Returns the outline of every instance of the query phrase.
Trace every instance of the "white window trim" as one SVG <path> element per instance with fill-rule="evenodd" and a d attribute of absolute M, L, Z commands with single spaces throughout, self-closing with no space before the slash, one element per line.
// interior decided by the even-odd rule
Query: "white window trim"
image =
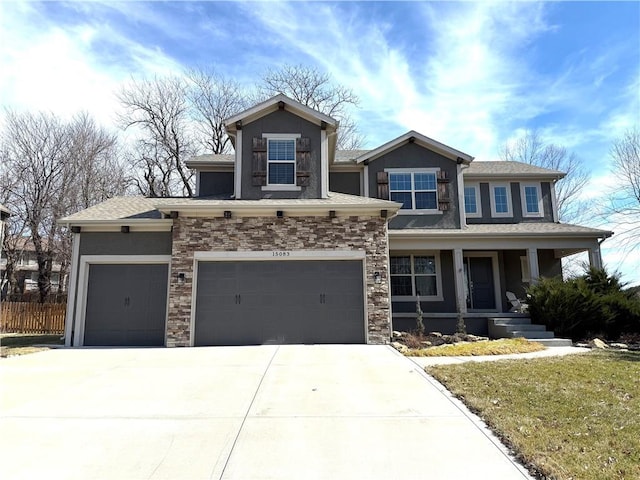
<path fill-rule="evenodd" d="M 541 182 L 520 182 L 520 190 L 522 210 L 523 217 L 536 218 L 540 218 L 544 216 L 543 203 L 542 199 L 541 186 Z M 525 187 L 535 187 L 536 189 L 537 200 L 538 208 L 538 212 L 529 212 L 527 209 L 527 205 L 525 191 Z"/>
<path fill-rule="evenodd" d="M 490 183 L 489 186 L 490 190 L 490 194 L 491 212 L 493 218 L 498 218 L 513 217 L 513 211 L 511 193 L 511 183 Z M 495 191 L 493 190 L 497 187 L 505 187 L 507 195 L 507 203 L 508 211 L 504 213 L 500 212 L 501 213 L 496 212 Z"/>
<path fill-rule="evenodd" d="M 302 188 L 296 185 L 297 174 L 296 169 L 297 169 L 296 148 L 296 140 L 301 137 L 301 134 L 262 133 L 262 138 L 268 139 L 267 140 L 266 179 L 267 185 L 262 187 L 262 191 L 300 191 Z M 271 163 L 269 159 L 269 140 L 290 140 L 294 141 L 294 157 L 293 162 L 285 161 L 274 161 L 277 163 L 293 163 L 294 168 L 293 177 L 293 183 L 289 184 L 269 184 L 269 164 Z"/>
<path fill-rule="evenodd" d="M 413 253 L 397 252 L 389 255 L 389 258 L 394 257 L 404 257 L 409 256 L 411 263 L 411 278 L 413 295 L 392 295 L 391 297 L 392 301 L 417 301 L 417 296 L 415 293 L 415 279 L 416 275 L 414 271 L 414 256 L 434 256 L 436 267 L 436 271 L 435 275 L 436 279 L 436 283 L 437 295 L 433 296 L 420 296 L 420 301 L 443 301 L 444 299 L 442 289 L 442 277 L 440 257 L 440 251 L 426 251 L 424 252 Z M 391 293 L 391 278 L 394 276 L 405 276 L 407 275 L 391 274 L 389 269 L 389 288 Z"/>
<path fill-rule="evenodd" d="M 482 209 L 481 202 L 480 187 L 479 183 L 468 183 L 464 184 L 463 191 L 463 203 L 465 216 L 468 218 L 482 218 Z M 466 213 L 466 203 L 465 198 L 466 198 L 464 190 L 464 189 L 468 188 L 474 188 L 476 205 L 477 209 L 476 213 Z"/>
<path fill-rule="evenodd" d="M 413 181 L 413 173 L 433 173 L 436 178 L 436 187 L 435 191 L 436 195 L 436 205 L 438 205 L 438 186 L 437 179 L 440 168 L 388 168 L 383 170 L 389 174 L 394 173 L 399 173 L 412 174 L 412 202 L 415 206 L 415 192 Z M 442 215 L 443 212 L 437 206 L 436 209 L 399 209 L 397 213 L 399 215 Z M 391 191 L 390 180 L 389 183 L 389 200 L 391 197 Z"/>

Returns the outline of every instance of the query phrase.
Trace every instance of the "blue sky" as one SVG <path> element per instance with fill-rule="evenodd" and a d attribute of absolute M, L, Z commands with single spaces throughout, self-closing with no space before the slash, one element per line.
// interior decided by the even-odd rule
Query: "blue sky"
<path fill-rule="evenodd" d="M 284 3 L 262 2 L 4 2 L 0 3 L 0 105 L 18 109 L 47 110 L 66 116 L 85 109 L 106 126 L 114 126 L 118 106 L 114 93 L 130 78 L 178 73 L 185 67 L 211 66 L 249 86 L 268 68 L 287 63 L 311 65 L 330 73 L 336 81 L 351 87 L 361 98 L 360 108 L 351 112 L 371 148 L 413 129 L 475 156 L 477 161 L 497 159 L 499 147 L 526 129 L 537 129 L 547 141 L 563 144 L 577 155 L 592 172 L 592 181 L 584 196 L 595 200 L 615 184 L 615 176 L 610 172 L 608 152 L 613 139 L 640 122 L 640 2 L 491 2 L 473 3 L 449 2 L 300 2 Z M 640 253 L 624 257 L 611 238 L 605 244 L 605 262 L 613 269 L 620 269 L 628 281 L 640 283 Z"/>

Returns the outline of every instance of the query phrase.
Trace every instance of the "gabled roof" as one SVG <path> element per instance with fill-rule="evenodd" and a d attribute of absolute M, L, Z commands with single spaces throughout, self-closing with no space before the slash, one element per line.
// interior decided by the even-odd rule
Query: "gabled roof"
<path fill-rule="evenodd" d="M 237 131 L 237 122 L 248 123 L 260 118 L 281 108 L 284 108 L 305 119 L 317 125 L 321 125 L 326 124 L 327 129 L 333 131 L 337 129 L 339 122 L 333 118 L 296 101 L 283 94 L 279 94 L 271 98 L 229 118 L 224 123 L 228 133 Z"/>
<path fill-rule="evenodd" d="M 462 170 L 465 178 L 498 177 L 503 178 L 508 177 L 531 178 L 552 178 L 559 179 L 564 177 L 565 173 L 560 171 L 548 169 L 525 163 L 514 161 L 475 161 L 467 168 Z"/>
<path fill-rule="evenodd" d="M 414 142 L 426 148 L 442 155 L 454 161 L 459 161 L 462 163 L 468 164 L 475 158 L 469 155 L 423 135 L 413 130 L 412 130 L 390 141 L 375 149 L 364 153 L 356 158 L 357 163 L 368 161 L 372 161 L 388 152 L 397 148 L 407 143 Z"/>

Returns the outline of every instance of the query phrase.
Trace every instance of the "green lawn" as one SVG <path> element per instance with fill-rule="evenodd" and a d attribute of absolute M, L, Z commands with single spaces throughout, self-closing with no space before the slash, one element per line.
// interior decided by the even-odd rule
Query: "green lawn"
<path fill-rule="evenodd" d="M 514 450 L 521 461 L 544 478 L 598 480 L 640 478 L 640 352 L 599 351 L 580 355 L 530 360 L 508 360 L 497 362 L 469 363 L 426 368 L 427 372 L 434 376 L 473 410 Z"/>
<path fill-rule="evenodd" d="M 55 345 L 63 345 L 60 334 L 49 335 L 37 334 L 0 334 L 0 357 L 4 357 L 16 355 L 22 355 L 46 350 L 49 348 L 34 345 L 44 345 L 48 344 Z"/>

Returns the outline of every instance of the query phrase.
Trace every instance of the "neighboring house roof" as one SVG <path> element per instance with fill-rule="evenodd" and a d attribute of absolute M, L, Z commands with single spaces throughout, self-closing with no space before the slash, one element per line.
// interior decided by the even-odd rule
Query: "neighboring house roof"
<path fill-rule="evenodd" d="M 4 205 L 0 204 L 0 220 L 4 220 L 6 218 L 10 216 L 10 212 Z"/>
<path fill-rule="evenodd" d="M 452 160 L 462 163 L 468 164 L 475 158 L 469 155 L 412 130 L 396 138 L 373 150 L 364 153 L 356 158 L 357 163 L 361 163 L 367 161 L 372 161 L 390 151 L 409 142 L 414 142 L 422 146 L 438 153 Z"/>
<path fill-rule="evenodd" d="M 614 232 L 577 225 L 557 223 L 527 222 L 529 223 L 501 224 L 471 224 L 460 230 L 450 229 L 413 229 L 389 230 L 390 237 L 404 237 L 429 235 L 445 237 L 447 236 L 478 237 L 541 236 L 550 237 L 557 236 L 568 237 L 573 236 L 603 238 L 609 238 Z"/>
<path fill-rule="evenodd" d="M 201 155 L 195 156 L 188 159 L 185 163 L 189 168 L 196 168 L 201 166 L 214 165 L 234 165 L 235 154 L 203 154 Z"/>
<path fill-rule="evenodd" d="M 548 169 L 525 163 L 514 161 L 475 161 L 463 170 L 463 175 L 468 178 L 477 177 L 544 177 L 563 178 L 566 174 L 560 171 Z"/>
<path fill-rule="evenodd" d="M 400 203 L 377 199 L 330 192 L 327 199 L 279 199 L 237 200 L 206 198 L 150 198 L 138 196 L 124 196 L 112 198 L 102 203 L 61 219 L 59 223 L 65 225 L 95 225 L 99 224 L 136 225 L 153 224 L 158 225 L 171 225 L 172 219 L 164 219 L 164 214 L 168 214 L 172 211 L 214 214 L 229 210 L 238 214 L 244 213 L 249 214 L 281 209 L 287 212 L 327 212 L 331 210 L 337 210 L 357 213 L 372 210 L 388 210 L 391 216 L 401 207 Z"/>

